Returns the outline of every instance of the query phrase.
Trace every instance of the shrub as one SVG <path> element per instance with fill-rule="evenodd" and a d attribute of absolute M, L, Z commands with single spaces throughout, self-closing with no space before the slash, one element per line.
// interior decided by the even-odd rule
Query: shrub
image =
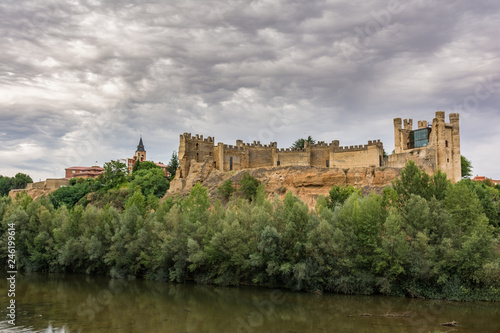
<path fill-rule="evenodd" d="M 235 188 L 233 187 L 231 179 L 227 179 L 218 189 L 218 193 L 227 200 L 235 190 Z"/>
<path fill-rule="evenodd" d="M 240 182 L 241 187 L 240 188 L 243 193 L 245 197 L 251 201 L 254 199 L 257 193 L 257 189 L 259 185 L 259 181 L 254 177 L 252 176 L 247 172 L 243 175 L 243 178 Z"/>

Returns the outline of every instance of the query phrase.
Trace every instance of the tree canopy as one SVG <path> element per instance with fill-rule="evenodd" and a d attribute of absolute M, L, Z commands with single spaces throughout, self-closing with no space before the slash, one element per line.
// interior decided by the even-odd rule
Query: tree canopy
<path fill-rule="evenodd" d="M 305 142 L 307 142 L 311 144 L 315 144 L 317 142 L 310 136 L 308 136 L 307 139 L 302 138 L 298 139 L 292 144 L 291 148 L 294 149 L 300 149 L 304 148 L 305 144 Z"/>
<path fill-rule="evenodd" d="M 103 183 L 106 190 L 117 187 L 126 182 L 126 177 L 128 170 L 126 164 L 119 161 L 112 161 L 104 164 L 105 172 L 97 178 Z"/>
<path fill-rule="evenodd" d="M 0 176 L 0 196 L 6 195 L 13 189 L 22 189 L 26 188 L 27 184 L 33 182 L 32 178 L 28 175 L 23 173 L 17 173 L 14 177 Z"/>
<path fill-rule="evenodd" d="M 465 156 L 461 155 L 461 177 L 464 178 L 470 178 L 472 175 L 472 165 L 471 161 L 466 158 Z"/>
<path fill-rule="evenodd" d="M 167 170 L 169 174 L 169 181 L 170 181 L 175 177 L 176 171 L 179 166 L 178 156 L 176 151 L 175 150 L 172 154 Z"/>

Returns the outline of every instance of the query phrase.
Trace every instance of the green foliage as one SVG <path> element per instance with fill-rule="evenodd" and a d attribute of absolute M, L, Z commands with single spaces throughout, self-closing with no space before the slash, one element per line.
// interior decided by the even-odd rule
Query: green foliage
<path fill-rule="evenodd" d="M 75 182 L 70 183 L 70 186 L 62 187 L 58 189 L 50 194 L 50 198 L 51 202 L 56 208 L 62 206 L 60 205 L 65 205 L 69 208 L 71 208 L 83 198 L 85 198 L 87 194 L 100 188 L 100 182 L 97 182 L 92 179 L 88 178 L 89 179 L 78 178 L 82 181 Z"/>
<path fill-rule="evenodd" d="M 461 156 L 461 177 L 464 178 L 468 178 L 472 176 L 472 166 L 473 168 L 471 161 L 462 155 Z"/>
<path fill-rule="evenodd" d="M 144 196 L 141 192 L 140 190 L 136 190 L 134 194 L 128 199 L 125 205 L 125 209 L 128 210 L 132 209 L 132 205 L 136 209 L 137 209 L 140 214 L 143 215 L 145 214 L 146 206 L 146 200 Z"/>
<path fill-rule="evenodd" d="M 329 192 L 328 203 L 327 201 L 327 206 L 331 209 L 335 208 L 336 205 L 341 205 L 354 193 L 358 194 L 356 195 L 361 195 L 361 190 L 357 189 L 351 185 L 343 186 L 333 185 Z"/>
<path fill-rule="evenodd" d="M 4 196 L 8 195 L 8 194 L 13 187 L 12 183 L 12 179 L 9 177 L 1 176 L 0 174 L 0 196 Z"/>
<path fill-rule="evenodd" d="M 135 176 L 136 172 L 146 170 L 162 170 L 162 168 L 154 163 L 154 162 L 149 161 L 145 161 L 141 162 L 140 161 L 136 161 L 133 168 L 132 175 Z"/>
<path fill-rule="evenodd" d="M 402 170 L 399 178 L 398 178 L 392 182 L 393 187 L 396 192 L 400 204 L 404 204 L 409 199 L 411 195 L 417 195 L 428 200 L 435 196 L 439 200 L 443 200 L 447 189 L 451 186 L 451 182 L 447 178 L 446 174 L 438 170 L 433 176 L 429 176 L 426 172 L 420 170 L 414 162 L 410 160 Z"/>
<path fill-rule="evenodd" d="M 178 160 L 178 156 L 176 151 L 175 150 L 172 154 L 167 170 L 169 174 L 169 181 L 171 181 L 175 176 L 177 169 L 180 165 Z"/>
<path fill-rule="evenodd" d="M 310 144 L 314 144 L 317 142 L 310 136 L 309 135 L 307 139 L 302 138 L 298 139 L 292 144 L 291 148 L 294 149 L 300 149 L 304 148 L 305 144 L 305 142 L 308 142 Z"/>
<path fill-rule="evenodd" d="M 227 286 L 246 284 L 269 287 L 283 287 L 295 290 L 366 294 L 407 295 L 412 297 L 441 298 L 460 300 L 500 300 L 500 258 L 498 238 L 485 212 L 496 194 L 496 189 L 465 180 L 453 185 L 444 181 L 442 173 L 429 178 L 426 186 L 412 187 L 421 183 L 423 176 L 415 170 L 410 170 L 413 176 L 398 183 L 399 189 L 406 197 L 401 201 L 396 188 L 387 188 L 382 195 L 373 194 L 363 197 L 358 190 L 335 191 L 335 205 L 328 206 L 330 198 L 320 197 L 314 211 L 289 191 L 283 199 L 268 200 L 263 185 L 257 186 L 253 200 L 234 200 L 225 209 L 218 199 L 211 203 L 207 189 L 200 184 L 195 185 L 187 198 L 159 200 L 152 192 L 145 196 L 139 187 L 132 193 L 130 188 L 93 192 L 87 195 L 92 204 L 60 205 L 56 208 L 49 200 L 42 198 L 35 201 L 23 193 L 14 200 L 7 197 L 0 198 L 0 263 L 7 263 L 8 225 L 14 223 L 16 228 L 16 262 L 20 271 L 74 272 L 90 274 L 105 274 L 119 278 L 143 277 L 149 279 L 180 282 L 190 281 Z M 123 207 L 116 209 L 93 195 L 120 196 L 129 193 L 121 199 Z M 67 188 L 82 187 L 91 182 L 85 180 Z M 151 170 L 137 171 L 137 179 Z"/>
<path fill-rule="evenodd" d="M 164 174 L 163 170 L 155 165 L 155 168 L 148 168 L 140 169 L 133 174 L 133 179 L 130 185 L 132 189 L 133 188 L 139 188 L 144 196 L 147 196 L 151 194 L 159 198 L 164 196 L 169 187 L 168 181 Z M 148 163 L 146 162 L 142 162 L 141 165 Z"/>
<path fill-rule="evenodd" d="M 107 190 L 118 187 L 126 182 L 127 168 L 125 164 L 119 161 L 112 161 L 104 164 L 105 172 L 98 177 L 98 180 L 104 184 L 104 190 Z"/>
<path fill-rule="evenodd" d="M 406 202 L 412 194 L 420 196 L 427 199 L 429 196 L 429 182 L 430 178 L 425 172 L 421 171 L 418 167 L 414 162 L 410 160 L 402 170 L 399 178 L 393 181 L 392 185 L 396 192 L 398 196 L 399 201 L 402 203 Z"/>
<path fill-rule="evenodd" d="M 6 195 L 13 189 L 24 189 L 28 183 L 32 183 L 33 182 L 32 178 L 28 175 L 23 173 L 18 173 L 13 177 L 0 176 L 0 196 Z"/>
<path fill-rule="evenodd" d="M 232 180 L 231 179 L 227 179 L 218 189 L 218 193 L 225 199 L 228 200 L 229 198 L 235 190 L 235 189 L 232 184 Z"/>
<path fill-rule="evenodd" d="M 243 177 L 241 181 L 240 179 L 240 189 L 243 193 L 246 199 L 250 200 L 254 199 L 257 193 L 257 189 L 259 185 L 259 181 L 254 177 L 252 176 L 247 172 L 242 175 L 244 176 Z"/>
<path fill-rule="evenodd" d="M 132 171 L 132 175 L 136 172 L 137 172 L 141 163 L 140 160 L 136 160 L 133 166 Z"/>
<path fill-rule="evenodd" d="M 33 182 L 32 178 L 28 175 L 23 173 L 17 173 L 13 179 L 12 180 L 12 184 L 14 189 L 24 189 L 28 183 L 32 183 Z"/>
<path fill-rule="evenodd" d="M 469 190 L 474 192 L 477 196 L 481 204 L 483 211 L 488 219 L 490 224 L 497 228 L 500 227 L 500 214 L 498 202 L 499 196 L 499 191 L 492 187 L 488 186 L 484 183 L 473 181 L 469 179 L 463 179 L 458 183 L 466 185 Z"/>

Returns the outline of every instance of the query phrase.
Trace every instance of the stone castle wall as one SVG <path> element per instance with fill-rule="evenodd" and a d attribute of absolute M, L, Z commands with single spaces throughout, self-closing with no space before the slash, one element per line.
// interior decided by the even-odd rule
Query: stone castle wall
<path fill-rule="evenodd" d="M 374 167 L 383 166 L 383 144 L 378 140 L 368 141 L 368 144 L 345 147 L 339 146 L 339 141 L 335 140 L 331 143 L 319 142 L 315 144 L 306 143 L 303 149 L 277 148 L 277 142 L 264 145 L 259 142 L 245 143 L 241 140 L 237 140 L 235 146 L 222 143 L 214 144 L 214 137 L 205 138 L 199 134 L 193 136 L 189 133 L 180 134 L 179 157 L 180 168 L 177 177 L 184 178 L 190 174 L 190 167 L 193 161 L 197 163 L 207 162 L 211 168 L 223 171 L 233 171 L 266 167 L 289 166 L 311 166 L 329 168 Z"/>
<path fill-rule="evenodd" d="M 439 169 L 447 174 L 448 178 L 453 182 L 458 182 L 461 178 L 460 137 L 459 130 L 459 115 L 454 113 L 449 115 L 449 123 L 445 123 L 445 112 L 437 111 L 430 127 L 427 121 L 418 121 L 418 133 L 426 132 L 426 141 L 425 146 L 416 146 L 412 139 L 418 134 L 414 132 L 412 119 L 394 118 L 395 153 L 383 159 L 383 144 L 378 140 L 371 140 L 366 144 L 346 147 L 340 146 L 338 139 L 328 143 L 321 141 L 315 144 L 306 143 L 303 149 L 278 148 L 276 141 L 264 145 L 257 141 L 250 143 L 245 143 L 241 140 L 237 140 L 235 145 L 220 143 L 216 145 L 213 137 L 204 138 L 201 134 L 192 136 L 189 132 L 180 135 L 179 156 L 180 167 L 177 173 L 177 177 L 183 179 L 189 175 L 192 162 L 204 164 L 204 170 L 209 174 L 210 170 L 231 171 L 271 167 L 304 166 L 343 169 L 387 166 L 393 168 L 403 168 L 408 161 L 412 160 L 422 169 L 431 175 Z"/>

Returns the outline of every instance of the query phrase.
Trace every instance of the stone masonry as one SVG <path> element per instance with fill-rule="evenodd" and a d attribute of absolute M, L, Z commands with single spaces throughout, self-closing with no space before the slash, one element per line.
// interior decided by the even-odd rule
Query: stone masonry
<path fill-rule="evenodd" d="M 185 133 L 180 136 L 180 143 L 178 156 L 180 165 L 176 177 L 185 178 L 189 175 L 192 162 L 203 163 L 211 169 L 216 169 L 222 171 L 228 171 L 266 167 L 291 166 L 311 166 L 327 168 L 337 168 L 346 169 L 354 167 L 380 167 L 383 163 L 383 144 L 378 140 L 370 141 L 366 144 L 347 147 L 340 146 L 338 139 L 328 144 L 322 141 L 315 144 L 305 143 L 304 149 L 277 148 L 277 142 L 272 142 L 267 145 L 263 145 L 259 142 L 245 143 L 241 140 L 237 140 L 235 145 L 229 145 L 222 143 L 214 144 L 214 137 L 193 136 L 189 133 Z"/>
<path fill-rule="evenodd" d="M 460 132 L 459 129 L 459 114 L 453 113 L 449 115 L 449 123 L 445 123 L 445 112 L 439 111 L 436 113 L 431 126 L 429 126 L 427 121 L 418 121 L 418 128 L 413 130 L 413 119 L 406 119 L 403 121 L 399 118 L 394 118 L 395 152 L 388 157 L 386 166 L 400 168 L 404 167 L 409 160 L 413 160 L 419 167 L 431 175 L 439 169 L 447 174 L 447 176 L 453 183 L 458 182 L 461 178 Z"/>

